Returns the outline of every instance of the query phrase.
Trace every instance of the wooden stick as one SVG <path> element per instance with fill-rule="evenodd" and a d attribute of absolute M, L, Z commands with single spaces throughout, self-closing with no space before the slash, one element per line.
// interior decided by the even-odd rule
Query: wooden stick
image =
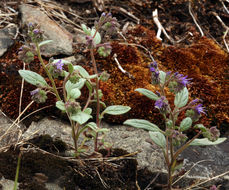
<path fill-rule="evenodd" d="M 199 30 L 201 34 L 201 38 L 202 36 L 203 38 L 204 34 L 201 28 L 198 24 L 192 12 L 191 3 L 191 1 L 189 1 L 189 12 L 192 17 L 194 22 Z"/>

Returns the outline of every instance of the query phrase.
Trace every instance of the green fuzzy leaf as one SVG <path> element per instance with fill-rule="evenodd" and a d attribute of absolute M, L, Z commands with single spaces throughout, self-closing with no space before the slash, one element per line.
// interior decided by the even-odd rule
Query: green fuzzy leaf
<path fill-rule="evenodd" d="M 184 131 L 189 129 L 192 125 L 192 119 L 189 117 L 187 117 L 183 119 L 180 125 L 181 132 L 182 131 Z"/>
<path fill-rule="evenodd" d="M 72 89 L 68 95 L 68 100 L 70 98 L 75 99 L 79 98 L 81 95 L 81 91 L 77 88 L 73 88 L 75 89 Z"/>
<path fill-rule="evenodd" d="M 174 101 L 175 106 L 179 108 L 183 107 L 187 104 L 189 96 L 189 93 L 187 88 L 185 87 L 182 91 L 176 94 Z"/>
<path fill-rule="evenodd" d="M 92 109 L 91 108 L 87 108 L 83 111 L 86 113 L 90 115 L 92 113 Z"/>
<path fill-rule="evenodd" d="M 85 24 L 81 24 L 81 26 L 83 30 L 86 35 L 91 35 L 91 29 L 86 26 Z"/>
<path fill-rule="evenodd" d="M 62 111 L 66 111 L 65 105 L 63 101 L 57 101 L 56 103 L 56 107 Z"/>
<path fill-rule="evenodd" d="M 134 90 L 140 93 L 153 100 L 155 100 L 155 101 L 159 99 L 159 98 L 156 94 L 151 91 L 147 89 L 141 88 L 139 88 Z"/>
<path fill-rule="evenodd" d="M 81 125 L 85 123 L 91 118 L 93 117 L 91 115 L 81 111 L 80 111 L 78 112 L 77 113 L 77 114 L 71 116 L 71 118 L 72 120 L 77 122 Z"/>
<path fill-rule="evenodd" d="M 160 130 L 157 125 L 154 124 L 146 120 L 140 119 L 130 119 L 126 120 L 123 124 L 132 126 L 132 127 L 144 129 L 150 131 L 157 132 L 161 131 Z"/>
<path fill-rule="evenodd" d="M 93 130 L 93 131 L 97 131 L 98 128 L 95 122 L 90 122 L 85 125 L 87 126 Z"/>
<path fill-rule="evenodd" d="M 99 133 L 106 133 L 110 131 L 110 129 L 106 128 L 98 128 L 96 132 Z"/>
<path fill-rule="evenodd" d="M 43 41 L 39 43 L 39 47 L 40 47 L 49 43 L 53 42 L 53 40 L 47 40 Z"/>
<path fill-rule="evenodd" d="M 50 87 L 49 86 L 44 78 L 40 75 L 35 72 L 28 70 L 19 70 L 19 73 L 22 78 L 24 78 L 25 81 L 36 86 L 46 87 Z"/>
<path fill-rule="evenodd" d="M 85 78 L 89 78 L 90 76 L 88 72 L 81 66 L 77 65 L 73 66 L 74 68 L 74 70 L 78 70 L 81 76 Z"/>
<path fill-rule="evenodd" d="M 114 115 L 119 115 L 123 114 L 127 112 L 131 109 L 129 106 L 115 105 L 107 107 L 104 111 L 103 111 L 101 115 L 107 114 Z"/>
<path fill-rule="evenodd" d="M 163 134 L 159 132 L 154 132 L 150 131 L 150 133 L 149 131 L 150 137 L 153 141 L 153 142 L 159 146 L 164 149 L 166 146 L 166 140 L 164 134 Z"/>
<path fill-rule="evenodd" d="M 87 79 L 84 79 L 80 78 L 78 82 L 74 84 L 75 83 L 72 83 L 69 79 L 66 83 L 65 88 L 68 94 L 72 91 L 71 90 L 76 88 L 80 90 L 84 85 L 86 80 Z"/>
<path fill-rule="evenodd" d="M 91 34 L 92 38 L 93 37 L 96 31 L 96 35 L 95 36 L 93 40 L 95 45 L 98 45 L 101 41 L 101 36 L 99 32 L 97 30 L 97 33 L 96 30 L 93 28 L 92 27 Z"/>
<path fill-rule="evenodd" d="M 202 124 L 197 124 L 193 127 L 196 129 L 200 129 L 202 132 L 206 132 L 207 131 L 206 127 Z"/>
<path fill-rule="evenodd" d="M 164 71 L 159 71 L 160 84 L 163 85 L 165 84 L 166 74 Z"/>
<path fill-rule="evenodd" d="M 73 63 L 69 63 L 68 65 L 68 69 L 69 73 L 73 73 L 74 69 L 73 65 L 71 64 Z"/>
<path fill-rule="evenodd" d="M 195 139 L 192 143 L 191 141 L 190 145 L 195 146 L 203 146 L 212 145 L 216 145 L 221 143 L 225 141 L 227 138 L 219 138 L 215 141 L 213 142 L 207 139 L 208 138 L 203 138 L 201 139 Z"/>

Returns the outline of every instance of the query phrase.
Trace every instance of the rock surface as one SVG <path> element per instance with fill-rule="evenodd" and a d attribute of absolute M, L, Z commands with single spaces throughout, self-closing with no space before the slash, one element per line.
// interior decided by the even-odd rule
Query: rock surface
<path fill-rule="evenodd" d="M 17 31 L 16 27 L 10 27 L 2 29 L 0 31 L 0 56 L 2 56 L 8 49 L 8 48 L 14 44 L 14 40 L 13 39 L 16 33 L 16 29 Z"/>
<path fill-rule="evenodd" d="M 35 23 L 39 25 L 44 32 L 45 37 L 49 40 L 53 40 L 54 41 L 46 45 L 45 52 L 43 52 L 43 55 L 50 57 L 55 55 L 62 54 L 70 55 L 73 53 L 72 44 L 73 40 L 72 36 L 68 31 L 63 28 L 60 27 L 57 23 L 52 20 L 44 13 L 39 9 L 27 4 L 24 4 L 20 5 L 19 9 L 22 15 L 22 24 L 24 25 L 28 25 L 28 23 Z"/>
<path fill-rule="evenodd" d="M 130 153 L 137 152 L 136 158 L 138 162 L 138 169 L 146 169 L 146 168 L 152 172 L 160 172 L 165 173 L 166 171 L 163 155 L 160 148 L 159 148 L 150 140 L 148 132 L 142 129 L 137 129 L 122 125 L 112 125 L 102 122 L 102 127 L 110 129 L 110 131 L 106 137 L 106 141 L 112 143 L 114 148 L 120 148 L 125 150 Z M 219 175 L 225 172 L 228 172 L 223 179 L 228 182 L 229 172 L 229 151 L 224 147 L 228 145 L 228 140 L 220 145 L 214 146 L 194 147 L 190 147 L 180 156 L 185 159 L 184 161 L 184 167 L 186 171 L 191 170 L 186 177 L 193 179 L 202 179 L 206 180 L 214 176 Z M 37 131 L 36 135 L 48 134 L 53 137 L 59 137 L 65 142 L 72 145 L 71 130 L 70 126 L 66 123 L 56 120 L 45 118 L 38 122 L 33 122 L 26 132 L 23 135 L 24 138 L 31 136 L 36 131 Z M 88 145 L 94 146 L 90 142 Z M 195 168 L 193 166 L 196 164 Z"/>
<path fill-rule="evenodd" d="M 21 136 L 25 128 L 23 125 L 12 125 L 13 121 L 12 121 L 8 118 L 0 111 L 0 149 L 2 149 L 2 148 L 10 145 L 13 144 L 17 143 L 21 138 Z"/>

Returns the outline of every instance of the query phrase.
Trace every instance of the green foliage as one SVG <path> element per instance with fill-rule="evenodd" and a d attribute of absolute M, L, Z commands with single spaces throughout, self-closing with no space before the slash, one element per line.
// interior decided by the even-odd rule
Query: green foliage
<path fill-rule="evenodd" d="M 154 100 L 158 100 L 159 98 L 156 94 L 149 90 L 143 88 L 139 88 L 134 90 L 144 95 L 150 99 Z"/>
<path fill-rule="evenodd" d="M 188 89 L 185 87 L 183 90 L 175 95 L 174 104 L 175 106 L 179 108 L 183 107 L 187 104 L 189 96 Z"/>
<path fill-rule="evenodd" d="M 34 54 L 38 55 L 39 60 L 48 77 L 51 82 L 51 86 L 49 86 L 45 79 L 37 73 L 27 70 L 19 70 L 19 73 L 25 81 L 33 85 L 37 86 L 37 89 L 31 92 L 32 98 L 39 103 L 44 102 L 47 98 L 46 94 L 50 92 L 56 95 L 57 100 L 56 103 L 56 107 L 64 113 L 66 113 L 70 121 L 72 129 L 72 136 L 74 141 L 75 151 L 75 155 L 79 156 L 81 152 L 86 151 L 84 144 L 87 140 L 94 140 L 94 150 L 98 152 L 98 145 L 106 147 L 110 144 L 104 140 L 105 133 L 109 132 L 108 129 L 99 127 L 104 114 L 117 115 L 124 114 L 130 110 L 129 106 L 116 105 L 107 107 L 101 100 L 103 95 L 101 90 L 99 88 L 99 80 L 105 81 L 109 78 L 109 74 L 105 72 L 99 77 L 97 70 L 97 67 L 94 55 L 94 49 L 98 49 L 104 56 L 108 56 L 111 52 L 111 45 L 107 42 L 102 45 L 102 39 L 99 32 L 104 29 L 104 25 L 110 21 L 111 21 L 110 26 L 105 28 L 108 30 L 112 27 L 114 33 L 116 25 L 116 19 L 112 18 L 111 14 L 103 14 L 98 23 L 96 22 L 95 27 L 90 28 L 83 24 L 81 25 L 87 40 L 86 44 L 90 51 L 94 70 L 94 74 L 90 75 L 81 65 L 74 65 L 67 61 L 60 59 L 55 59 L 51 58 L 48 65 L 45 65 L 40 52 L 40 47 L 52 42 L 52 40 L 43 41 L 43 33 L 37 25 L 29 24 L 28 29 L 28 34 L 33 45 L 23 46 L 20 51 L 19 54 L 21 60 L 31 62 L 34 58 Z M 87 103 L 83 105 L 76 101 L 81 95 L 81 90 L 85 85 L 88 89 Z M 63 87 L 62 85 L 63 96 L 59 96 L 59 91 L 56 86 L 54 78 L 63 78 Z M 96 123 L 89 121 L 93 119 L 92 110 L 89 106 L 94 102 L 96 102 Z M 79 147 L 78 141 L 80 134 L 84 138 Z M 101 114 L 100 105 L 106 108 Z M 68 69 L 66 72 L 64 65 L 66 65 Z M 108 34 L 106 33 L 106 38 Z"/>
<path fill-rule="evenodd" d="M 19 73 L 22 78 L 24 78 L 25 81 L 31 84 L 36 86 L 47 87 L 49 86 L 44 78 L 40 75 L 35 72 L 28 70 L 19 70 Z"/>
<path fill-rule="evenodd" d="M 167 148 L 166 147 L 166 140 L 164 134 L 163 134 L 160 132 L 154 132 L 150 131 L 149 134 L 154 143 L 163 149 Z"/>
<path fill-rule="evenodd" d="M 139 128 L 154 132 L 158 132 L 161 131 L 158 126 L 146 120 L 140 119 L 130 119 L 126 120 L 123 124 L 133 126 L 131 127 Z"/>

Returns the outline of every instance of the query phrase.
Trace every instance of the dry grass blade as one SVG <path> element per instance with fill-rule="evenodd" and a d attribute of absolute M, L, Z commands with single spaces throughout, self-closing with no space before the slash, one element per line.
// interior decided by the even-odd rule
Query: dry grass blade
<path fill-rule="evenodd" d="M 31 101 L 27 106 L 15 120 L 11 125 L 0 138 L 0 142 L 3 138 L 4 136 L 5 138 L 5 136 L 12 128 L 13 126 L 14 128 L 14 124 L 15 126 L 18 122 L 20 118 L 25 112 L 34 102 L 35 101 Z"/>
<path fill-rule="evenodd" d="M 192 166 L 185 174 L 181 176 L 174 182 L 173 181 L 173 186 L 175 184 L 183 178 L 189 174 L 194 167 L 203 162 L 211 162 L 214 160 L 202 160 L 200 161 L 199 161 Z"/>

